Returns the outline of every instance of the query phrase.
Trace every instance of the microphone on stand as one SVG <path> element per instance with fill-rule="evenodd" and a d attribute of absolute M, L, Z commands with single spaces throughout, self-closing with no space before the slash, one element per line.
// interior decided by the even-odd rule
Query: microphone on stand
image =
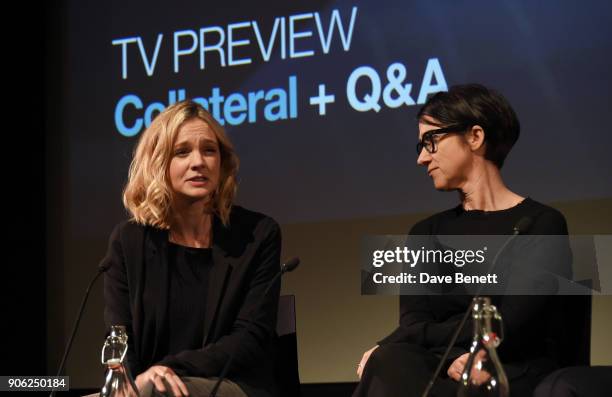
<path fill-rule="evenodd" d="M 248 329 L 252 324 L 252 314 L 257 311 L 257 310 L 267 295 L 271 287 L 273 286 L 277 279 L 281 277 L 284 273 L 293 271 L 300 264 L 300 260 L 298 257 L 294 257 L 289 260 L 280 266 L 279 270 L 275 276 L 269 283 L 266 289 L 261 297 L 261 299 L 250 314 L 246 327 Z M 235 355 L 236 350 L 234 350 L 227 361 L 220 374 L 218 379 L 210 393 L 208 397 L 216 397 L 219 388 L 222 382 L 225 378 Z"/>
<path fill-rule="evenodd" d="M 435 371 L 422 394 L 422 397 L 427 397 L 437 378 L 450 352 L 450 351 L 457 339 L 461 330 L 465 324 L 473 307 L 474 298 L 478 298 L 485 284 L 481 284 L 477 290 L 470 304 L 467 308 L 448 345 L 442 357 L 441 358 Z M 514 226 L 512 235 L 509 236 L 501 247 L 497 252 L 487 272 L 491 274 L 496 267 L 499 256 L 505 249 L 510 242 L 514 240 L 517 236 L 526 232 L 530 228 L 533 221 L 531 217 L 526 216 L 521 218 Z"/>
<path fill-rule="evenodd" d="M 296 257 L 294 257 L 288 261 L 284 264 L 281 265 L 281 269 L 280 274 L 285 274 L 283 273 L 294 271 L 300 263 L 300 259 Z"/>
<path fill-rule="evenodd" d="M 89 296 L 91 288 L 99 277 L 101 275 L 107 271 L 111 267 L 112 263 L 107 263 L 103 260 L 98 266 L 98 270 L 93 278 L 90 282 L 87 288 L 79 309 L 77 317 L 73 326 L 71 335 L 68 342 L 59 368 L 57 373 L 57 377 L 61 376 L 65 366 L 67 358 L 71 349 L 78 327 L 84 311 L 85 306 Z M 53 389 L 50 394 L 50 397 L 54 397 L 57 390 Z"/>

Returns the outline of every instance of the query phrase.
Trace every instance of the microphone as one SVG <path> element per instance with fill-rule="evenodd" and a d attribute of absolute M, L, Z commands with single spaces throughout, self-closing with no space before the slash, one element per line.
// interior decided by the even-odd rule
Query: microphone
<path fill-rule="evenodd" d="M 526 233 L 530 228 L 533 221 L 532 217 L 526 216 L 524 217 L 523 217 L 517 222 L 513 228 L 513 235 L 517 235 Z"/>
<path fill-rule="evenodd" d="M 300 263 L 300 259 L 296 257 L 295 257 L 293 258 L 292 258 L 284 264 L 281 265 L 281 273 L 283 274 L 287 272 L 292 272 Z"/>
<path fill-rule="evenodd" d="M 248 317 L 248 321 L 246 326 L 247 330 L 252 324 L 252 313 L 256 311 L 262 303 L 264 299 L 267 295 L 270 289 L 277 279 L 281 277 L 284 273 L 293 271 L 297 268 L 300 263 L 300 259 L 297 257 L 293 257 L 280 266 L 279 270 L 275 276 L 269 283 L 260 300 Z M 208 397 L 216 397 L 219 388 L 222 382 L 225 378 L 235 355 L 235 350 L 234 350 L 227 361 L 220 374 L 218 379 L 210 393 Z"/>
<path fill-rule="evenodd" d="M 79 309 L 75 322 L 73 326 L 71 335 L 67 344 L 59 369 L 57 373 L 57 377 L 61 376 L 65 366 L 67 358 L 71 349 L 78 327 L 84 311 L 85 306 L 89 296 L 91 288 L 99 277 L 101 275 L 107 271 L 112 266 L 112 262 L 107 262 L 103 259 L 98 266 L 98 269 L 94 277 L 89 284 L 87 288 Z M 50 397 L 54 397 L 57 389 L 53 389 L 50 394 Z"/>
<path fill-rule="evenodd" d="M 478 289 L 472 300 L 472 303 L 469 304 L 446 349 L 443 355 L 440 359 L 439 363 L 434 373 L 421 396 L 423 397 L 427 397 L 437 378 L 450 352 L 450 351 L 457 339 L 461 330 L 465 324 L 473 307 L 473 302 L 480 294 L 485 284 L 481 284 Z M 529 229 L 533 221 L 532 217 L 524 216 L 514 225 L 512 235 L 509 236 L 501 247 L 497 252 L 487 272 L 490 273 L 496 268 L 498 258 L 502 251 L 504 251 L 508 244 L 515 239 L 518 235 L 526 233 Z"/>

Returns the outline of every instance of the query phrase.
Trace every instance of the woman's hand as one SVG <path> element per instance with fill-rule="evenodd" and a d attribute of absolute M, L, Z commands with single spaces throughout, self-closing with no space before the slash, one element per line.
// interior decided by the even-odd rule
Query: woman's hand
<path fill-rule="evenodd" d="M 372 348 L 364 353 L 360 362 L 357 367 L 357 374 L 359 378 L 360 379 L 361 379 L 363 371 L 363 370 L 369 358 L 373 351 L 377 349 L 380 345 L 377 345 Z"/>
<path fill-rule="evenodd" d="M 487 355 L 484 349 L 480 349 L 477 353 L 474 359 L 472 369 L 471 367 L 470 374 L 471 382 L 476 385 L 480 385 L 488 381 L 491 377 L 490 373 L 483 369 L 481 364 L 487 360 Z M 469 353 L 465 353 L 457 358 L 448 368 L 447 373 L 453 380 L 459 381 L 466 365 Z"/>
<path fill-rule="evenodd" d="M 151 382 L 158 392 L 166 392 L 166 388 L 164 381 L 169 385 L 172 393 L 175 397 L 188 396 L 189 394 L 185 385 L 176 373 L 169 367 L 158 365 L 156 365 L 151 367 L 146 371 L 137 376 L 135 382 L 140 392 L 148 382 Z"/>
<path fill-rule="evenodd" d="M 453 362 L 449 367 L 447 371 L 448 376 L 455 381 L 459 381 L 468 359 L 470 353 L 466 353 L 457 358 Z"/>

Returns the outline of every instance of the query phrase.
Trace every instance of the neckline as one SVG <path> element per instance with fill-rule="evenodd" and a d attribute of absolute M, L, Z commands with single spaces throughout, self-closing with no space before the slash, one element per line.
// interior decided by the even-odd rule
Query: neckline
<path fill-rule="evenodd" d="M 187 246 L 168 240 L 168 242 L 169 246 L 173 246 L 180 249 L 191 252 L 198 252 L 196 253 L 202 252 L 206 252 L 212 250 L 212 247 L 195 247 Z"/>
<path fill-rule="evenodd" d="M 491 211 L 481 210 L 480 209 L 466 210 L 464 209 L 462 204 L 458 204 L 457 208 L 461 214 L 470 215 L 489 215 L 504 214 L 521 208 L 533 200 L 528 196 L 521 201 L 515 205 L 511 207 L 504 209 Z"/>

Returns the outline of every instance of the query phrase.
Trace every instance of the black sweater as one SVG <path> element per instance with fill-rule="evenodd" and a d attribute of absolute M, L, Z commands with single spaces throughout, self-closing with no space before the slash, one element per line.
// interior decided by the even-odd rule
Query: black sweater
<path fill-rule="evenodd" d="M 505 338 L 498 351 L 510 380 L 529 371 L 539 377 L 561 364 L 564 346 L 559 331 L 564 322 L 561 309 L 563 296 L 497 296 L 492 299 L 504 318 Z M 544 235 L 566 235 L 568 231 L 564 216 L 557 210 L 528 198 L 516 206 L 505 210 L 488 212 L 479 210 L 467 211 L 460 206 L 434 215 L 416 224 L 410 231 L 410 235 L 510 235 L 517 222 L 526 216 L 532 220 L 528 229 L 521 234 Z M 416 296 L 403 295 L 400 299 L 400 325 L 394 332 L 379 342 L 381 344 L 405 342 L 418 344 L 440 354 L 443 352 L 471 300 L 470 295 L 450 295 Z M 468 321 L 462 330 L 449 358 L 449 364 L 455 358 L 466 352 L 472 337 L 472 324 Z"/>

